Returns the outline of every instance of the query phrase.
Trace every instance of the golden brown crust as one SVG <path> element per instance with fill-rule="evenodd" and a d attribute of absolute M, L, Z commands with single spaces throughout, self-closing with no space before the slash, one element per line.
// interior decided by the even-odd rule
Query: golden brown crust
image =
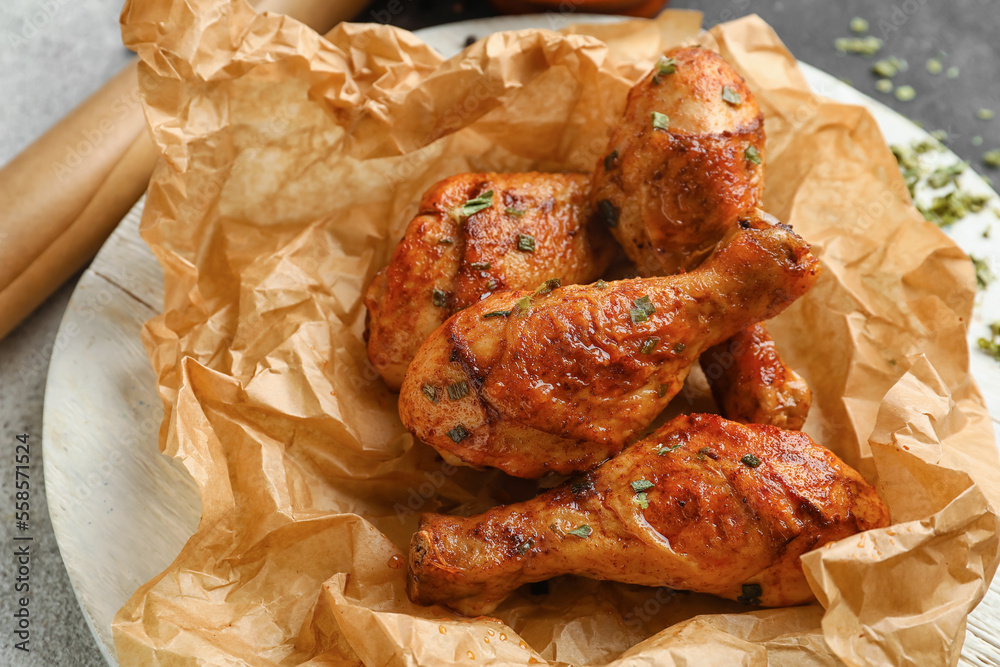
<path fill-rule="evenodd" d="M 757 324 L 744 330 L 728 340 L 711 348 L 701 356 L 700 363 L 719 408 L 728 419 L 745 423 L 761 423 L 798 431 L 804 425 L 811 403 L 811 391 L 803 379 L 782 361 L 777 351 L 776 346 L 763 324 Z"/>
<path fill-rule="evenodd" d="M 680 389 L 692 364 L 705 349 L 731 336 L 747 325 L 777 314 L 814 284 L 819 269 L 805 242 L 772 218 L 759 214 L 697 270 L 676 276 L 618 281 L 599 286 L 565 286 L 543 296 L 519 291 L 496 294 L 451 317 L 419 350 L 404 380 L 399 402 L 400 418 L 416 437 L 443 452 L 475 465 L 491 465 L 515 476 L 536 477 L 551 471 L 567 473 L 593 465 L 615 453 L 651 422 Z M 635 314 L 645 297 L 653 310 Z"/>
<path fill-rule="evenodd" d="M 444 604 L 468 615 L 489 613 L 519 585 L 569 573 L 605 580 L 704 592 L 753 604 L 780 606 L 804 603 L 812 599 L 798 559 L 804 552 L 857 532 L 888 525 L 891 517 L 883 501 L 859 474 L 806 435 L 763 425 L 742 425 L 714 415 L 680 416 L 589 474 L 525 502 L 495 508 L 479 516 L 463 518 L 433 514 L 424 515 L 410 545 L 408 595 L 419 604 Z"/>
<path fill-rule="evenodd" d="M 375 276 L 364 299 L 369 312 L 368 347 L 370 359 L 391 389 L 399 388 L 408 365 L 422 342 L 453 313 L 475 303 L 484 295 L 507 289 L 533 288 L 549 278 L 560 277 L 567 283 L 590 282 L 603 273 L 616 249 L 603 228 L 594 223 L 587 199 L 589 180 L 586 175 L 535 173 L 513 174 L 460 174 L 437 183 L 424 194 L 418 215 L 412 220 L 389 265 Z M 491 206 L 467 217 L 454 214 L 455 208 L 491 190 L 493 194 Z M 534 252 L 517 251 L 518 234 L 530 235 L 535 241 Z M 435 289 L 440 293 L 435 306 Z"/>
<path fill-rule="evenodd" d="M 676 62 L 675 73 L 658 76 L 655 70 L 631 89 L 622 119 L 614 129 L 606 156 L 597 161 L 591 193 L 592 204 L 612 225 L 611 230 L 643 276 L 670 274 L 698 266 L 739 219 L 759 205 L 763 192 L 764 127 L 762 113 L 742 78 L 717 54 L 702 48 L 677 48 L 665 54 Z M 663 113 L 669 120 L 666 129 L 654 128 L 651 113 Z M 728 88 L 741 101 L 737 106 L 723 99 L 723 90 Z M 746 151 L 751 147 L 759 152 L 760 164 L 748 158 Z"/>

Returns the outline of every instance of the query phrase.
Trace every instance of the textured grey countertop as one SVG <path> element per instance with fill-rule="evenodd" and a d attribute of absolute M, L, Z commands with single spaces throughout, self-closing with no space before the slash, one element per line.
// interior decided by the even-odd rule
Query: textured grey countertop
<path fill-rule="evenodd" d="M 854 86 L 932 129 L 946 130 L 950 147 L 979 171 L 997 178 L 1000 172 L 983 168 L 980 155 L 987 149 L 1000 148 L 1000 117 L 989 122 L 975 118 L 976 109 L 987 108 L 1000 112 L 1000 0 L 954 0 L 945 4 L 918 0 L 875 3 L 852 0 L 837 3 L 826 0 L 678 0 L 670 6 L 701 9 L 707 26 L 755 11 L 768 21 L 799 58 L 851 82 Z M 0 466 L 0 544 L 13 545 L 13 453 L 15 433 L 30 433 L 32 494 L 32 630 L 30 654 L 15 650 L 10 621 L 14 606 L 12 559 L 4 558 L 0 598 L 0 618 L 5 619 L 0 636 L 0 666 L 73 665 L 99 667 L 103 662 L 79 610 L 48 521 L 42 482 L 42 404 L 49 357 L 74 281 L 64 287 L 0 344 L 0 436 L 4 443 Z M 5 164 L 124 65 L 131 55 L 121 46 L 117 21 L 121 0 L 3 0 L 0 11 L 0 164 Z M 847 25 L 854 15 L 868 19 L 872 33 L 887 40 L 880 56 L 895 55 L 906 59 L 911 67 L 896 80 L 914 86 L 918 97 L 907 103 L 875 91 L 870 59 L 840 54 L 833 47 L 834 38 L 851 35 Z M 407 0 L 391 21 L 409 29 L 492 14 L 483 3 Z M 958 78 L 929 74 L 924 66 L 930 57 L 940 57 L 945 68 L 959 67 Z M 357 20 L 377 20 L 391 4 L 385 0 L 373 3 Z"/>

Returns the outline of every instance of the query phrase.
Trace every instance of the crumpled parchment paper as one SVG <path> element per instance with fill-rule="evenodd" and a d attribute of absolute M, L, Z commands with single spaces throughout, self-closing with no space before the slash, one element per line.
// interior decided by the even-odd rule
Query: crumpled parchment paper
<path fill-rule="evenodd" d="M 767 25 L 754 16 L 699 34 L 700 14 L 670 10 L 655 21 L 494 34 L 447 61 L 411 34 L 385 26 L 343 24 L 323 38 L 290 18 L 255 13 L 243 0 L 148 0 L 127 3 L 122 15 L 124 41 L 141 55 L 145 115 L 163 158 L 150 183 L 141 232 L 165 269 L 165 309 L 143 331 L 166 411 L 159 447 L 182 462 L 200 487 L 203 515 L 197 531 L 167 570 L 136 591 L 114 620 L 115 647 L 123 665 L 437 665 L 470 664 L 706 665 L 955 664 L 967 614 L 985 592 L 998 562 L 997 517 L 1000 472 L 990 421 L 969 371 L 965 331 L 975 294 L 972 268 L 964 253 L 913 209 L 893 158 L 868 112 L 812 96 L 790 55 Z M 469 619 L 407 601 L 403 554 L 421 511 L 474 511 L 534 493 L 535 484 L 444 464 L 431 449 L 414 441 L 399 423 L 395 399 L 366 360 L 362 292 L 389 257 L 425 187 L 459 171 L 591 170 L 633 83 L 670 45 L 693 41 L 719 50 L 746 78 L 768 118 L 767 208 L 811 241 L 825 268 L 819 285 L 769 326 L 787 360 L 808 379 L 816 399 L 806 430 L 875 482 L 892 509 L 894 526 L 840 541 L 807 555 L 802 562 L 820 605 L 756 611 L 708 596 L 565 577 L 517 593 L 490 618 Z M 704 382 L 693 377 L 673 408 L 685 411 L 705 404 Z"/>

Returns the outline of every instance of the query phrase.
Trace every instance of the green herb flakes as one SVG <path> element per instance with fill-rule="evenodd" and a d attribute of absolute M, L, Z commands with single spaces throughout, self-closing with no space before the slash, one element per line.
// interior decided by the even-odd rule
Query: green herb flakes
<path fill-rule="evenodd" d="M 669 58 L 665 56 L 661 56 L 655 66 L 655 70 L 652 79 L 653 85 L 658 85 L 661 81 L 663 77 L 676 72 L 676 62 L 674 58 Z"/>
<path fill-rule="evenodd" d="M 939 197 L 935 197 L 929 206 L 916 206 L 923 216 L 929 221 L 943 228 L 950 226 L 971 212 L 980 212 L 988 201 L 986 197 L 956 190 Z"/>
<path fill-rule="evenodd" d="M 733 106 L 738 107 L 742 105 L 742 98 L 733 88 L 727 85 L 728 86 L 723 86 L 722 93 L 722 97 L 724 101 Z"/>
<path fill-rule="evenodd" d="M 673 345 L 672 350 L 675 354 L 680 354 L 686 349 L 686 345 L 682 342 L 678 342 Z"/>
<path fill-rule="evenodd" d="M 448 396 L 451 401 L 457 401 L 469 394 L 469 387 L 467 382 L 463 380 L 449 385 L 446 388 Z"/>
<path fill-rule="evenodd" d="M 533 546 L 533 540 L 529 538 L 521 543 L 517 548 L 517 553 L 522 556 L 526 554 Z"/>
<path fill-rule="evenodd" d="M 589 537 L 593 533 L 592 528 L 588 525 L 585 524 L 571 530 L 565 532 L 568 534 L 573 535 L 581 538 L 585 538 Z"/>
<path fill-rule="evenodd" d="M 751 145 L 745 149 L 744 154 L 746 160 L 758 165 L 762 164 L 761 156 L 758 149 L 755 146 Z"/>
<path fill-rule="evenodd" d="M 651 115 L 652 128 L 662 130 L 667 130 L 669 125 L 669 117 L 659 112 L 653 111 Z"/>
<path fill-rule="evenodd" d="M 755 468 L 759 466 L 761 462 L 759 458 L 753 454 L 746 454 L 739 459 L 745 465 L 751 468 Z"/>
<path fill-rule="evenodd" d="M 526 234 L 518 234 L 517 236 L 516 245 L 517 249 L 524 252 L 535 252 L 536 240 L 534 236 Z"/>
<path fill-rule="evenodd" d="M 432 302 L 434 306 L 439 307 L 447 307 L 447 294 L 440 289 L 434 288 L 432 291 Z"/>
<path fill-rule="evenodd" d="M 669 446 L 662 446 L 657 449 L 656 454 L 659 456 L 664 456 L 672 451 L 681 447 L 681 443 Z"/>
<path fill-rule="evenodd" d="M 961 162 L 938 168 L 932 172 L 928 178 L 928 184 L 933 188 L 941 188 L 953 183 L 957 184 L 957 177 L 965 171 L 968 163 Z"/>
<path fill-rule="evenodd" d="M 849 37 L 836 39 L 834 43 L 835 47 L 839 52 L 844 53 L 856 54 L 866 56 L 874 56 L 882 47 L 883 41 L 871 35 L 863 37 Z"/>
<path fill-rule="evenodd" d="M 437 389 L 433 386 L 428 384 L 424 384 L 421 389 L 422 392 L 425 396 L 431 403 L 436 404 L 437 402 Z"/>
<path fill-rule="evenodd" d="M 469 436 L 469 432 L 462 425 L 458 425 L 446 433 L 452 441 L 457 444 Z"/>
<path fill-rule="evenodd" d="M 630 482 L 630 486 L 632 487 L 633 491 L 637 493 L 645 491 L 654 487 L 653 483 L 645 479 L 641 479 Z"/>
<path fill-rule="evenodd" d="M 642 344 L 640 348 L 640 353 L 648 355 L 653 353 L 656 349 L 658 345 L 660 339 L 657 337 L 650 337 L 645 340 Z"/>
<path fill-rule="evenodd" d="M 756 583 L 742 584 L 742 594 L 736 599 L 744 605 L 760 605 L 760 599 L 763 593 L 761 585 Z"/>
<path fill-rule="evenodd" d="M 997 278 L 993 272 L 988 261 L 974 256 L 970 255 L 970 259 L 974 266 L 977 284 L 980 289 L 985 289 Z"/>
<path fill-rule="evenodd" d="M 620 209 L 607 199 L 603 199 L 598 202 L 597 207 L 597 211 L 600 218 L 608 227 L 613 228 L 617 227 L 620 215 Z"/>
<path fill-rule="evenodd" d="M 603 279 L 599 279 L 594 285 L 598 290 L 605 290 L 607 287 L 608 283 L 604 280 Z"/>
<path fill-rule="evenodd" d="M 492 189 L 483 193 L 472 199 L 468 200 L 463 204 L 452 209 L 449 213 L 450 217 L 455 221 L 460 223 L 472 215 L 492 206 L 494 192 Z"/>
<path fill-rule="evenodd" d="M 1000 361 L 1000 321 L 995 321 L 989 325 L 991 337 L 988 339 L 983 337 L 979 338 L 977 342 L 978 346 L 982 351 L 998 361 Z"/>
<path fill-rule="evenodd" d="M 899 100 L 904 102 L 913 100 L 916 96 L 916 91 L 911 85 L 904 85 L 895 89 L 894 95 Z"/>

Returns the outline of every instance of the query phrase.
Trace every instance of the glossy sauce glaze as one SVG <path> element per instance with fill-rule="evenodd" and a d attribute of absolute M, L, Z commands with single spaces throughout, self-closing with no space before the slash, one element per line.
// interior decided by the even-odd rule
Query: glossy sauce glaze
<path fill-rule="evenodd" d="M 408 594 L 419 604 L 443 604 L 469 615 L 489 613 L 519 585 L 570 573 L 605 580 L 709 593 L 753 605 L 780 606 L 804 603 L 813 599 L 799 564 L 800 555 L 829 541 L 890 524 L 889 510 L 862 476 L 804 434 L 764 425 L 742 425 L 714 415 L 681 415 L 590 473 L 525 502 L 497 507 L 479 516 L 463 518 L 426 513 L 409 546 Z"/>

